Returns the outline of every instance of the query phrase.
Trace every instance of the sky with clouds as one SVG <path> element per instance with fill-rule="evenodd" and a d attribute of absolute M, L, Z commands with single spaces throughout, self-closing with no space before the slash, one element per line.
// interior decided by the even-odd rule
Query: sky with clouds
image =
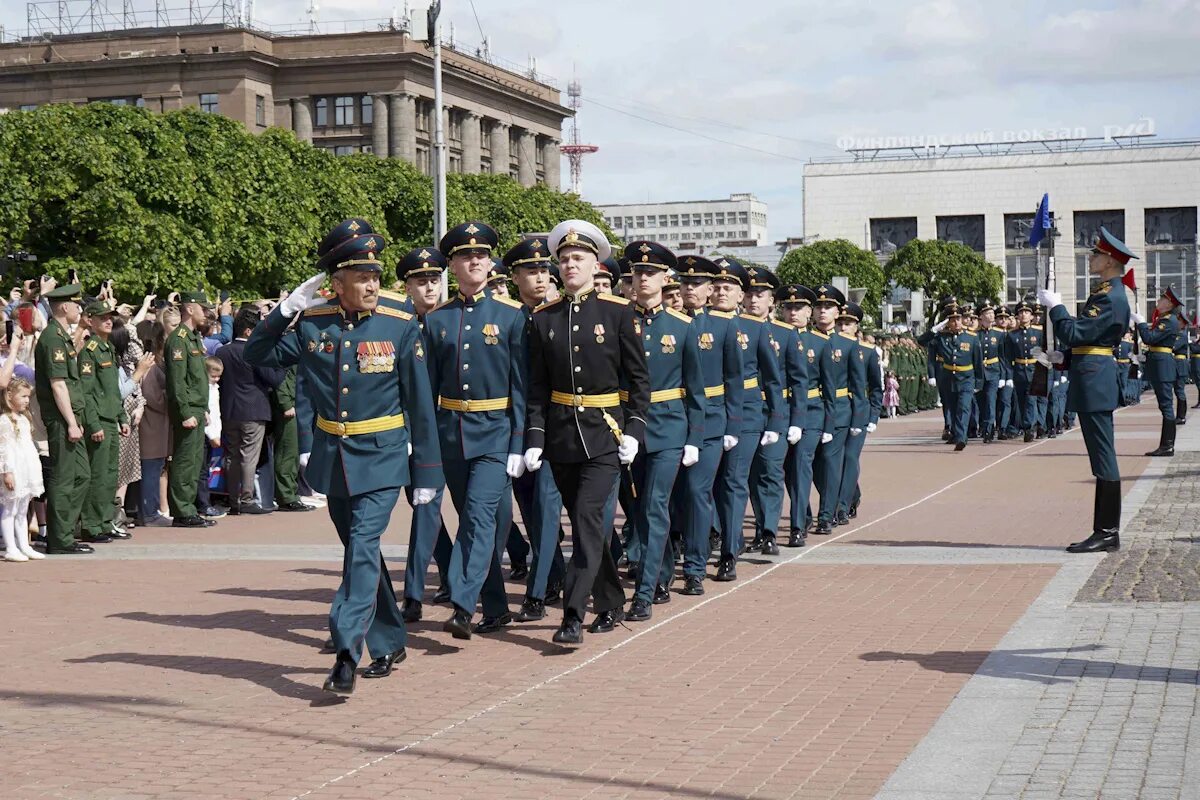
<path fill-rule="evenodd" d="M 807 159 L 838 155 L 837 140 L 847 136 L 894 136 L 1083 126 L 1098 134 L 1103 126 L 1153 117 L 1159 138 L 1200 137 L 1200 57 L 1200 0 L 1060 0 L 1054 2 L 975 0 L 835 0 L 443 0 L 444 22 L 452 25 L 457 39 L 475 46 L 486 35 L 494 54 L 522 64 L 535 55 L 539 69 L 565 84 L 574 74 L 583 86 L 582 137 L 601 149 L 584 161 L 584 196 L 596 203 L 715 198 L 749 190 L 769 204 L 769 234 L 774 239 L 802 233 L 802 170 Z M 318 20 L 326 23 L 389 16 L 405 0 L 319 0 Z M 269 24 L 305 23 L 309 0 L 257 0 L 254 19 Z M 0 0 L 0 21 L 11 30 L 25 28 L 24 0 Z M 411 8 L 421 20 L 428 0 L 412 0 Z M 153 8 L 153 0 L 134 0 L 135 6 Z"/>

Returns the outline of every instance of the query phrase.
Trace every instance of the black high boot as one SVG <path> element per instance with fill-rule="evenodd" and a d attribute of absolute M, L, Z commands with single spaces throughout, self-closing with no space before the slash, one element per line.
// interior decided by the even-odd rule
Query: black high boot
<path fill-rule="evenodd" d="M 1163 419 L 1160 437 L 1160 443 L 1158 448 L 1145 454 L 1146 456 L 1157 457 L 1169 457 L 1174 455 L 1174 448 L 1176 429 L 1176 424 L 1174 420 Z"/>
<path fill-rule="evenodd" d="M 1184 425 L 1186 421 L 1187 407 L 1186 400 L 1176 399 L 1176 425 Z"/>
<path fill-rule="evenodd" d="M 1086 553 L 1115 551 L 1120 549 L 1119 530 L 1122 499 L 1120 481 L 1110 481 L 1097 479 L 1095 495 L 1093 533 L 1086 540 L 1071 544 L 1066 550 L 1072 553 Z"/>

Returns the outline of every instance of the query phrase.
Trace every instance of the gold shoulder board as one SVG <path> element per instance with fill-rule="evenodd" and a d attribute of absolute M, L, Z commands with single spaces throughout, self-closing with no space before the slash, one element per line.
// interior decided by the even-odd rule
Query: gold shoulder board
<path fill-rule="evenodd" d="M 669 315 L 686 323 L 691 324 L 693 320 L 690 316 L 674 309 L 668 308 L 666 311 Z"/>
<path fill-rule="evenodd" d="M 395 317 L 404 320 L 409 320 L 413 319 L 413 314 L 397 309 L 384 306 L 376 307 L 376 313 L 382 314 L 382 315 Z"/>

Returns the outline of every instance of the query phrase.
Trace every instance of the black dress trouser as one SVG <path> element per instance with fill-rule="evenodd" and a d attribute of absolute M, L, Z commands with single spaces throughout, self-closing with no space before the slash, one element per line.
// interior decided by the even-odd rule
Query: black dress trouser
<path fill-rule="evenodd" d="M 573 552 L 566 570 L 564 593 L 564 618 L 571 616 L 583 621 L 589 595 L 594 598 L 594 609 L 597 614 L 623 607 L 625 599 L 616 565 L 608 545 L 611 534 L 604 526 L 605 508 L 619 475 L 620 467 L 616 452 L 580 462 L 549 461 L 554 478 L 571 522 Z"/>

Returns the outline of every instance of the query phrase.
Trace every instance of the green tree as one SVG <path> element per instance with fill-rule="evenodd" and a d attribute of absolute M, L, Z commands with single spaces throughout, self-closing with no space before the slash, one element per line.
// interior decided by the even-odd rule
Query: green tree
<path fill-rule="evenodd" d="M 884 273 L 889 281 L 906 288 L 923 290 L 926 297 L 936 299 L 949 294 L 962 300 L 993 299 L 999 298 L 1004 281 L 1004 273 L 1001 268 L 989 262 L 966 245 L 943 241 L 914 239 L 895 251 L 884 267 Z"/>
<path fill-rule="evenodd" d="M 792 250 L 783 257 L 776 271 L 782 283 L 799 283 L 811 287 L 830 281 L 835 276 L 847 276 L 850 288 L 865 288 L 866 292 L 861 304 L 867 314 L 877 316 L 882 303 L 885 280 L 883 271 L 874 255 L 844 239 L 817 242 Z"/>

